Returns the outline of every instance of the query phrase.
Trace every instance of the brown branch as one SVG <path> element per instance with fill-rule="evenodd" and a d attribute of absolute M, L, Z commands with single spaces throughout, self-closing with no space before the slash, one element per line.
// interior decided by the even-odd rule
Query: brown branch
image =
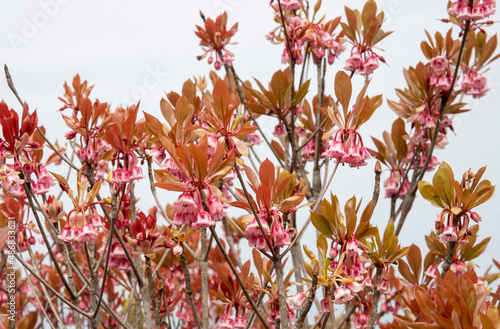
<path fill-rule="evenodd" d="M 238 82 L 238 80 L 241 81 L 236 74 L 233 64 L 226 64 L 224 65 L 226 72 L 227 77 L 231 84 L 230 77 L 231 72 L 234 80 L 237 93 L 240 100 L 244 107 L 266 143 L 275 156 L 279 164 L 284 168 L 284 164 L 283 163 L 267 138 L 250 109 L 248 108 L 246 98 L 243 93 L 241 86 Z M 222 54 L 219 50 L 219 55 L 222 59 Z M 242 85 L 246 87 L 244 83 Z M 233 88 L 230 89 L 233 90 Z"/>
<path fill-rule="evenodd" d="M 154 184 L 154 178 L 153 176 L 151 159 L 148 155 L 148 157 L 146 157 L 148 168 L 148 176 L 150 185 L 150 189 L 152 193 L 156 203 L 162 215 L 169 224 L 171 224 L 171 222 L 167 215 L 165 210 L 162 206 L 157 194 L 156 188 Z"/>
<path fill-rule="evenodd" d="M 245 329 L 248 329 L 253 328 L 253 323 L 255 319 L 256 313 L 252 311 L 249 321 L 248 321 L 246 326 Z M 262 301 L 264 296 L 266 295 L 264 291 L 261 291 L 258 298 L 256 303 L 255 303 L 257 307 L 259 307 Z M 269 272 L 270 276 L 272 276 L 274 271 L 274 264 L 271 264 L 271 266 Z M 266 278 L 262 287 L 263 289 L 267 289 L 267 284 L 268 286 L 269 282 Z M 266 313 L 266 311 L 264 308 L 264 313 Z"/>
<path fill-rule="evenodd" d="M 154 318 L 156 327 L 159 328 L 161 327 L 160 314 L 160 305 L 157 304 L 157 298 L 155 288 L 153 275 L 152 274 L 151 261 L 149 257 L 145 256 L 146 271 L 148 283 L 148 290 L 150 298 L 152 305 Z"/>
<path fill-rule="evenodd" d="M 278 287 L 278 298 L 280 309 L 280 323 L 283 329 L 289 328 L 288 323 L 288 309 L 286 299 L 286 290 L 284 282 L 284 278 L 285 278 L 284 274 L 283 265 L 280 257 L 273 262 L 275 267 L 276 275 L 276 279 Z"/>
<path fill-rule="evenodd" d="M 223 217 L 222 222 L 224 231 L 226 236 L 226 240 L 229 246 L 231 252 L 236 262 L 236 264 L 241 270 L 242 266 L 242 263 L 235 246 L 235 243 L 230 230 L 227 217 Z M 238 227 L 233 223 L 231 224 L 236 227 Z"/>
<path fill-rule="evenodd" d="M 41 234 L 45 243 L 51 259 L 61 279 L 61 281 L 72 298 L 75 298 L 74 292 L 71 288 L 69 284 L 66 280 L 61 268 L 49 244 L 49 240 L 48 239 L 37 212 L 36 211 L 32 211 L 38 226 Z M 34 204 L 33 202 L 37 203 L 38 208 L 41 209 L 40 205 L 38 204 L 38 200 L 35 198 L 30 184 L 25 181 L 23 185 L 25 191 L 27 192 L 26 195 L 31 208 L 34 209 Z M 41 213 L 45 215 L 44 211 Z M 51 224 L 50 222 L 47 223 Z"/>
<path fill-rule="evenodd" d="M 298 147 L 297 150 L 298 151 L 302 150 L 322 129 L 328 120 L 328 118 L 325 118 L 311 135 L 305 140 L 303 144 Z"/>
<path fill-rule="evenodd" d="M 339 166 L 339 162 L 337 162 L 327 184 L 324 187 L 322 191 L 312 207 L 311 206 L 312 211 L 317 211 L 317 210 L 321 203 L 321 201 L 325 194 L 329 185 L 330 185 L 337 170 Z M 299 232 L 294 238 L 292 242 L 287 248 L 280 256 L 282 258 L 289 252 L 293 245 L 298 242 L 305 231 L 310 222 L 311 218 L 311 216 L 309 216 Z"/>
<path fill-rule="evenodd" d="M 183 251 L 180 257 L 181 263 L 183 270 L 185 281 L 186 293 L 188 297 L 188 302 L 190 306 L 198 328 L 200 329 L 202 328 L 200 319 L 194 303 L 193 295 L 193 291 L 191 283 L 190 275 L 185 255 L 184 248 Z"/>
<path fill-rule="evenodd" d="M 380 292 L 378 289 L 378 285 L 380 284 L 383 267 L 377 267 L 376 275 L 376 279 L 374 291 L 372 301 L 372 307 L 370 312 L 370 316 L 368 320 L 367 329 L 373 329 L 376 321 L 378 317 L 378 303 L 380 296 Z"/>
<path fill-rule="evenodd" d="M 42 292 L 47 300 L 50 307 L 59 324 L 65 329 L 67 328 L 64 323 L 60 317 L 59 313 L 53 303 L 44 285 L 40 285 Z M 36 292 L 33 284 L 28 274 L 26 269 L 24 269 L 29 284 L 37 301 L 45 316 L 52 328 L 56 329 L 55 328 L 42 305 Z M 27 246 L 27 250 L 31 261 L 34 266 L 33 269 L 39 274 L 37 262 L 32 250 L 31 246 L 28 242 Z M 17 244 L 19 249 L 18 242 Z"/>
<path fill-rule="evenodd" d="M 48 283 L 35 272 L 16 252 L 14 255 L 15 257 L 23 266 L 26 269 L 41 283 L 49 290 L 60 300 L 73 310 L 87 318 L 90 318 L 90 314 L 83 311 L 79 308 L 68 301 L 60 294 Z"/>
<path fill-rule="evenodd" d="M 208 329 L 209 321 L 209 311 L 208 306 L 209 301 L 208 280 L 208 261 L 206 258 L 209 252 L 209 247 L 207 250 L 207 232 L 206 228 L 202 228 L 200 235 L 200 242 L 201 248 L 199 260 L 200 271 L 201 275 L 202 295 L 202 325 L 203 329 Z"/>

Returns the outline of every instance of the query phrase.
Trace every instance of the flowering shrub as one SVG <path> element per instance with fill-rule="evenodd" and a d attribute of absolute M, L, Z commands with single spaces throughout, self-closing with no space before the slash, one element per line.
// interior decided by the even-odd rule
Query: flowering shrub
<path fill-rule="evenodd" d="M 479 273 L 473 261 L 485 251 L 490 239 L 476 240 L 482 217 L 475 208 L 491 199 L 496 187 L 484 177 L 485 167 L 465 172 L 459 182 L 449 164 L 434 154 L 435 147 L 444 147 L 455 116 L 468 111 L 466 99 L 482 97 L 490 90 L 484 73 L 496 58 L 497 37 L 487 34 L 496 5 L 495 0 L 453 1 L 448 4 L 448 16 L 442 20 L 453 26 L 445 33 L 428 33 L 421 47 L 425 60 L 403 70 L 407 85 L 395 91 L 399 100 L 387 100 L 387 105 L 399 116 L 381 138 L 372 137 L 374 147 L 370 149 L 362 127 L 384 103 L 382 95 L 371 95 L 370 85 L 377 82 L 377 70 L 385 61 L 377 44 L 392 33 L 384 30 L 384 15 L 373 0 L 367 1 L 361 10 L 345 7 L 345 17 L 320 17 L 321 0 L 310 10 L 308 1 L 271 0 L 276 26 L 266 37 L 283 50 L 280 62 L 288 67 L 273 74 L 269 83 L 242 81 L 236 73 L 238 59 L 230 49 L 239 24 L 229 27 L 227 14 L 205 19 L 195 32 L 208 63 L 225 74 L 210 73 L 210 87 L 205 77 L 185 81 L 180 93 L 171 91 L 160 102 L 161 118 L 140 110 L 140 103 L 116 108 L 91 96 L 93 87 L 76 75 L 70 85 L 65 82 L 60 113 L 66 126 L 64 147 L 47 139 L 36 112 L 22 102 L 7 71 L 7 82 L 20 101 L 21 115 L 2 101 L 0 105 L 0 177 L 2 186 L 0 208 L 0 309 L 2 313 L 0 328 L 291 328 L 500 328 L 500 289 L 495 284 L 500 266 L 496 259 L 486 273 Z M 416 245 L 408 245 L 398 237 L 418 193 L 440 211 L 434 225 L 428 225 L 426 256 Z M 335 189 L 326 195 L 341 163 L 346 176 L 361 166 L 374 166 L 373 199 L 364 202 L 354 196 L 341 205 Z M 376 227 L 372 218 L 381 193 L 392 203 L 386 227 Z M 261 130 L 262 121 L 278 120 L 271 137 Z M 317 66 L 316 93 L 307 72 L 306 66 Z M 326 70 L 335 70 L 333 91 L 325 87 Z M 316 235 L 316 241 L 302 237 L 310 222 Z M 354 90 L 352 80 L 361 77 L 365 82 L 361 90 Z M 143 207 L 146 197 L 157 204 L 149 210 Z M 387 166 L 387 179 L 381 185 L 382 165 Z M 424 180 L 425 173 L 436 170 L 430 183 Z M 257 144 L 268 146 L 268 153 L 257 152 Z M 10 271 L 15 262 L 22 266 Z"/>

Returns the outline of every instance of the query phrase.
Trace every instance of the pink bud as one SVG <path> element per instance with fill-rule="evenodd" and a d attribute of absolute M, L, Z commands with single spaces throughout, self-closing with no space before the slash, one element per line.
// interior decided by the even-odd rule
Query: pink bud
<path fill-rule="evenodd" d="M 69 131 L 65 133 L 65 138 L 68 140 L 73 140 L 71 139 L 75 138 L 76 134 L 77 133 L 73 131 Z"/>
<path fill-rule="evenodd" d="M 333 244 L 331 248 L 329 251 L 329 258 L 331 259 L 335 259 L 338 255 L 338 250 L 337 246 L 333 246 Z"/>
<path fill-rule="evenodd" d="M 30 236 L 30 239 L 29 237 L 28 241 L 30 245 L 35 245 L 36 241 L 35 237 L 34 236 Z"/>
<path fill-rule="evenodd" d="M 172 249 L 174 255 L 176 256 L 180 256 L 183 252 L 183 248 L 180 243 L 179 243 L 175 245 Z"/>
<path fill-rule="evenodd" d="M 471 219 L 475 221 L 476 222 L 477 222 L 481 221 L 481 217 L 475 212 L 471 212 L 470 215 Z"/>

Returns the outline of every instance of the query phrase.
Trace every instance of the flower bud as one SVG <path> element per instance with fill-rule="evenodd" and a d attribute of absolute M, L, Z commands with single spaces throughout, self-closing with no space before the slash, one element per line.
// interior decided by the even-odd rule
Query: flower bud
<path fill-rule="evenodd" d="M 175 256 L 180 256 L 183 252 L 183 248 L 180 244 L 179 242 L 178 244 L 174 246 L 172 250 Z"/>

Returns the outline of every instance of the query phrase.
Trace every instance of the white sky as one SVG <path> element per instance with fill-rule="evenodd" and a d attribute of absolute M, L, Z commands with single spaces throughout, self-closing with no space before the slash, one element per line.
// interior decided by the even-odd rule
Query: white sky
<path fill-rule="evenodd" d="M 115 104 L 136 102 L 140 96 L 142 110 L 159 115 L 159 101 L 166 91 L 180 91 L 184 80 L 207 73 L 212 69 L 205 61 L 199 62 L 195 56 L 202 54 L 198 38 L 194 35 L 195 24 L 202 24 L 198 10 L 213 18 L 224 10 L 228 12 L 230 25 L 239 21 L 239 31 L 233 39 L 239 43 L 229 48 L 236 56 L 234 64 L 240 77 L 247 79 L 254 77 L 263 82 L 267 82 L 276 70 L 285 68 L 280 64 L 282 47 L 271 45 L 263 36 L 275 27 L 269 1 L 234 0 L 146 1 L 49 0 L 32 1 L 0 0 L 0 62 L 8 65 L 20 95 L 26 100 L 32 109 L 38 109 L 40 123 L 46 127 L 50 138 L 60 138 L 67 130 L 57 111 L 61 105 L 57 97 L 62 95 L 64 81 L 70 82 L 76 73 L 95 86 L 93 96 Z M 377 2 L 386 13 L 385 30 L 396 30 L 380 46 L 386 50 L 382 54 L 389 65 L 378 68 L 368 91 L 368 95 L 383 93 L 385 98 L 396 99 L 393 89 L 405 87 L 401 69 L 424 59 L 419 44 L 425 37 L 424 29 L 445 33 L 451 26 L 437 20 L 446 16 L 446 1 L 424 0 L 386 0 Z M 438 150 L 435 154 L 441 160 L 450 163 L 458 178 L 470 167 L 475 170 L 484 165 L 489 165 L 485 175 L 494 184 L 500 183 L 500 159 L 498 153 L 500 147 L 499 110 L 500 64 L 496 63 L 486 75 L 491 91 L 482 99 L 471 103 L 472 112 L 462 115 L 453 122 L 458 136 L 449 135 L 450 143 L 444 151 Z M 359 170 L 341 167 L 332 185 L 334 194 L 338 194 L 343 203 L 354 194 L 367 200 L 371 198 L 373 182 L 373 160 L 370 165 Z M 414 243 L 425 247 L 424 237 L 433 227 L 438 210 L 420 199 L 415 202 L 414 208 L 400 236 L 404 245 Z M 369 123 L 362 127 L 361 132 L 365 142 L 372 146 L 369 135 L 380 138 L 383 130 L 389 130 L 396 117 L 385 102 Z M 480 239 L 498 232 L 500 192 L 478 210 L 484 221 L 479 232 Z M 360 10 L 365 1 L 323 1 L 322 13 L 331 18 L 343 14 L 344 3 Z M 494 235 L 489 250 L 478 261 L 484 270 L 494 256 L 499 260 L 500 238 Z M 381 198 L 373 219 L 383 230 L 388 218 L 389 200 Z M 0 81 L 0 97 L 12 107 L 20 109 L 3 78 Z M 326 93 L 331 93 L 334 73 L 343 67 L 345 56 L 328 71 Z M 270 132 L 273 127 L 272 122 L 262 122 L 264 130 Z M 488 29 L 491 35 L 498 31 L 498 25 Z M 356 75 L 355 84 L 358 88 L 363 79 Z"/>

